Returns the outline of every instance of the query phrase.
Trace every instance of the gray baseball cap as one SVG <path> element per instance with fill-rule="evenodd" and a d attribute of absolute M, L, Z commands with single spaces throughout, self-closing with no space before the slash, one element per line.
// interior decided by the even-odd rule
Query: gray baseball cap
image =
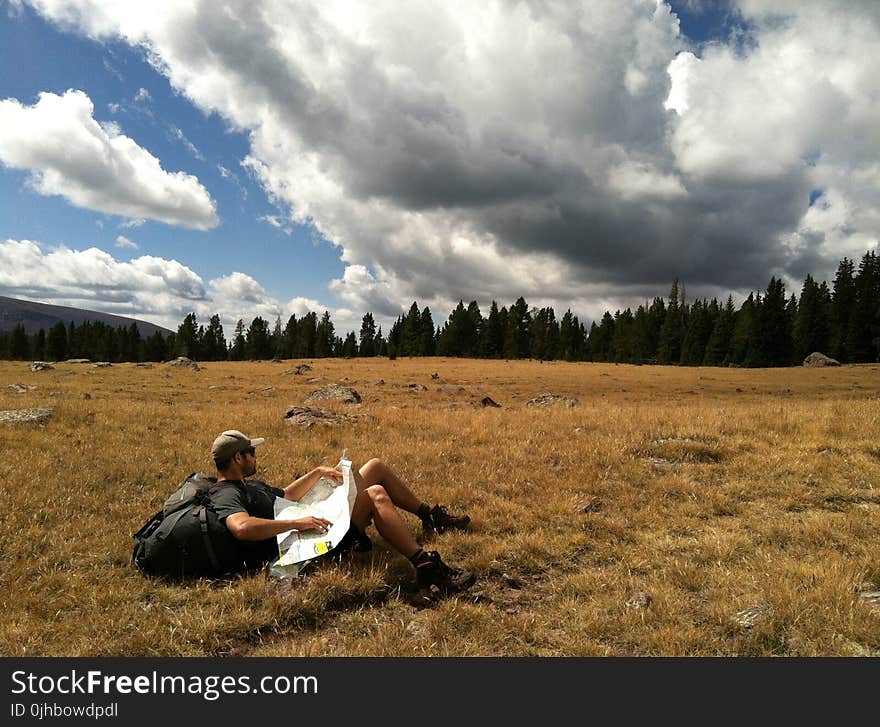
<path fill-rule="evenodd" d="M 264 438 L 250 438 L 238 430 L 228 430 L 221 433 L 214 441 L 212 447 L 212 455 L 215 461 L 221 461 L 232 458 L 235 454 L 251 447 L 255 447 L 265 442 Z"/>

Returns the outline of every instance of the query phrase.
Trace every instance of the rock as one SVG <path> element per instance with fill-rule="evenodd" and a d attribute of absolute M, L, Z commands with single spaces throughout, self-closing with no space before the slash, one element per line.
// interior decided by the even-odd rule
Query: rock
<path fill-rule="evenodd" d="M 53 411 L 51 407 L 39 407 L 26 409 L 0 411 L 0 423 L 36 423 L 42 426 L 48 421 Z"/>
<path fill-rule="evenodd" d="M 808 367 L 816 367 L 841 366 L 840 362 L 827 356 L 820 352 L 813 352 L 804 359 L 803 366 Z"/>
<path fill-rule="evenodd" d="M 85 400 L 89 400 L 93 398 L 92 397 L 91 393 L 87 392 L 86 391 L 83 395 L 83 397 Z"/>
<path fill-rule="evenodd" d="M 97 368 L 105 368 L 110 367 L 113 365 L 109 362 L 97 362 L 91 365 L 94 367 Z"/>
<path fill-rule="evenodd" d="M 486 396 L 481 399 L 480 404 L 483 407 L 490 407 L 501 408 L 501 405 L 496 402 L 488 396 Z"/>
<path fill-rule="evenodd" d="M 323 380 L 322 376 L 318 376 L 307 380 L 307 383 L 316 383 Z"/>
<path fill-rule="evenodd" d="M 648 608 L 652 604 L 653 598 L 652 594 L 642 591 L 638 591 L 630 594 L 625 603 L 626 607 L 635 609 Z"/>
<path fill-rule="evenodd" d="M 437 387 L 437 391 L 444 394 L 454 394 L 464 392 L 465 388 L 461 386 L 442 385 Z"/>
<path fill-rule="evenodd" d="M 313 370 L 311 366 L 307 364 L 300 364 L 295 367 L 286 373 L 291 373 L 294 375 L 300 375 L 305 372 Z"/>
<path fill-rule="evenodd" d="M 308 427 L 315 425 L 332 425 L 354 421 L 365 418 L 365 415 L 359 414 L 351 414 L 339 412 L 318 408 L 298 406 L 291 406 L 286 410 L 285 417 L 287 423 L 294 424 L 299 424 Z"/>
<path fill-rule="evenodd" d="M 880 591 L 865 591 L 860 594 L 860 599 L 876 612 L 880 613 Z"/>
<path fill-rule="evenodd" d="M 47 362 L 39 361 L 34 361 L 30 366 L 30 370 L 34 372 L 46 370 L 50 370 L 54 369 L 54 366 Z"/>
<path fill-rule="evenodd" d="M 433 372 L 431 375 L 432 380 L 439 380 L 440 377 L 438 373 L 437 372 Z"/>
<path fill-rule="evenodd" d="M 743 628 L 749 629 L 757 625 L 766 621 L 772 613 L 770 606 L 762 603 L 751 606 L 738 612 L 732 617 L 732 621 L 737 625 Z"/>
<path fill-rule="evenodd" d="M 314 391 L 309 394 L 303 401 L 307 404 L 315 401 L 332 400 L 352 404 L 359 404 L 362 400 L 357 391 L 351 387 L 336 385 L 330 385 Z"/>
<path fill-rule="evenodd" d="M 87 358 L 74 358 L 70 359 L 66 359 L 63 363 L 68 364 L 84 364 L 91 363 L 91 360 Z"/>
<path fill-rule="evenodd" d="M 268 386 L 255 390 L 253 390 L 247 393 L 253 394 L 262 393 L 266 393 L 274 391 L 274 387 L 272 386 Z"/>
<path fill-rule="evenodd" d="M 180 356 L 170 361 L 166 362 L 166 365 L 172 366 L 192 368 L 194 371 L 198 371 L 202 369 L 199 364 L 184 356 Z"/>
<path fill-rule="evenodd" d="M 562 405 L 569 407 L 575 406 L 579 401 L 572 397 L 548 393 L 544 393 L 526 402 L 526 406 L 539 406 Z"/>
<path fill-rule="evenodd" d="M 135 366 L 139 368 L 151 369 L 154 366 L 150 363 L 136 363 Z"/>
<path fill-rule="evenodd" d="M 15 393 L 25 393 L 36 387 L 30 386 L 23 385 L 16 383 L 14 383 L 7 386 L 7 388 L 11 390 Z"/>
<path fill-rule="evenodd" d="M 407 388 L 409 388 L 416 391 L 428 391 L 427 387 L 421 384 L 415 383 L 411 383 L 407 385 Z"/>
<path fill-rule="evenodd" d="M 584 513 L 595 512 L 601 509 L 603 504 L 601 499 L 597 497 L 588 497 L 577 505 L 577 511 Z"/>
<path fill-rule="evenodd" d="M 373 382 L 372 383 L 373 386 L 381 386 L 385 384 L 385 382 L 382 378 Z"/>

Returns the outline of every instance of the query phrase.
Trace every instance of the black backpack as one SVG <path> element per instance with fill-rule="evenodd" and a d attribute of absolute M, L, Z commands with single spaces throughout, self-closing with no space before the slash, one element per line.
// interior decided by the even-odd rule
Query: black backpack
<path fill-rule="evenodd" d="M 166 499 L 163 509 L 156 513 L 133 535 L 134 541 L 132 561 L 137 568 L 146 575 L 170 578 L 216 576 L 246 569 L 237 542 L 218 517 L 211 502 L 211 495 L 224 487 L 242 487 L 238 482 L 223 482 L 218 485 L 215 477 L 194 473 L 187 477 L 182 486 Z"/>

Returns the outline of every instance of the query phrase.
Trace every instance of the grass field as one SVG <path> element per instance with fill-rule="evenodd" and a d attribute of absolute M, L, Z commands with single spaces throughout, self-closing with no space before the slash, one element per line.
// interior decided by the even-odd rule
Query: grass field
<path fill-rule="evenodd" d="M 202 371 L 166 366 L 59 364 L 52 371 L 32 372 L 24 362 L 0 362 L 0 410 L 53 406 L 47 424 L 0 424 L 1 655 L 401 655 L 880 655 L 880 614 L 870 593 L 880 591 L 880 365 L 820 369 L 753 370 L 437 359 L 311 360 L 314 371 L 293 376 L 294 362 L 208 363 Z M 258 477 L 281 485 L 318 464 L 335 464 L 345 446 L 357 463 L 377 455 L 396 468 L 421 497 L 472 515 L 472 532 L 441 535 L 432 543 L 448 562 L 477 571 L 480 579 L 471 592 L 423 610 L 409 604 L 413 570 L 377 537 L 374 550 L 338 567 L 324 567 L 292 587 L 258 576 L 174 586 L 145 579 L 130 566 L 131 535 L 191 471 L 212 471 L 209 452 L 214 435 L 230 427 L 268 439 L 260 451 Z M 334 405 L 368 417 L 344 426 L 306 428 L 283 421 L 284 410 L 320 386 L 339 381 L 355 387 L 364 399 L 361 406 Z M 546 392 L 577 397 L 577 406 L 526 407 L 526 400 Z M 503 408 L 472 406 L 487 394 Z M 15 394 L 12 383 L 36 387 Z M 405 515 L 415 534 L 418 519 Z"/>

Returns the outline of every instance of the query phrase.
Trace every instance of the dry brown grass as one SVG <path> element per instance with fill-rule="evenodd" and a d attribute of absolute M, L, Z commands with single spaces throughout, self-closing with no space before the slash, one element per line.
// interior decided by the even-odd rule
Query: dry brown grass
<path fill-rule="evenodd" d="M 204 370 L 118 365 L 106 369 L 61 364 L 53 371 L 33 373 L 22 363 L 0 362 L 0 409 L 54 406 L 48 425 L 0 424 L 0 544 L 0 654 L 13 655 L 880 655 L 880 616 L 859 593 L 880 590 L 880 440 L 880 366 L 771 370 L 641 367 L 588 364 L 416 359 L 402 360 L 312 361 L 314 372 L 298 376 L 286 373 L 294 362 L 207 364 Z M 211 471 L 207 452 L 216 433 L 231 426 L 267 438 L 259 460 L 261 477 L 281 484 L 318 463 L 334 464 L 345 446 L 356 460 L 378 455 L 396 467 L 423 498 L 450 504 L 474 517 L 473 532 L 441 536 L 435 545 L 448 561 L 478 571 L 480 579 L 471 593 L 420 611 L 407 603 L 412 569 L 383 545 L 341 567 L 325 567 L 294 589 L 274 588 L 261 576 L 174 586 L 145 579 L 129 566 L 131 534 L 191 470 Z M 342 427 L 305 429 L 284 423 L 283 411 L 316 387 L 340 381 L 359 389 L 368 419 Z M 546 391 L 578 397 L 577 407 L 525 408 L 526 400 Z M 504 406 L 486 410 L 469 404 L 487 394 Z M 648 607 L 626 606 L 636 591 L 652 595 Z M 37 386 L 23 394 L 5 388 L 12 382 Z M 752 608 L 752 625 L 737 623 L 737 614 Z M 437 392 L 440 384 L 466 387 L 455 394 Z M 403 387 L 408 383 L 425 384 L 428 392 Z"/>

